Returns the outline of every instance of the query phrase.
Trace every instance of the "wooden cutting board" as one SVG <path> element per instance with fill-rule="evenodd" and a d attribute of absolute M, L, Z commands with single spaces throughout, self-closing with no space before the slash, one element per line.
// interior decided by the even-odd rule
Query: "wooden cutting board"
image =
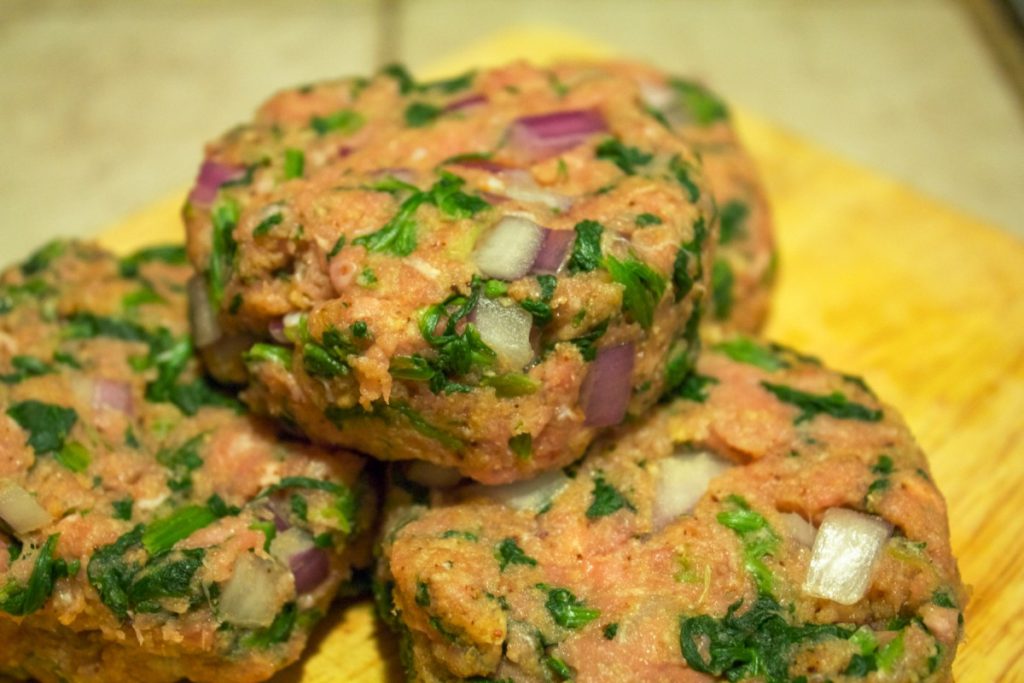
<path fill-rule="evenodd" d="M 879 394 L 902 412 L 931 459 L 934 476 L 948 500 L 954 545 L 965 580 L 974 590 L 966 615 L 967 637 L 954 666 L 958 682 L 1024 681 L 1024 465 L 1024 243 L 863 169 L 858 168 L 743 112 L 736 114 L 741 134 L 761 167 L 776 217 L 781 260 L 780 279 L 767 336 L 822 357 L 829 365 L 865 376 Z M 307 657 L 274 680 L 311 683 L 402 681 L 394 641 L 374 619 L 370 604 L 364 601 L 341 606 L 321 627 Z M 423 73 L 431 77 L 523 57 L 542 62 L 564 57 L 601 57 L 611 52 L 584 40 L 543 28 L 501 33 Z M 115 250 L 126 251 L 146 243 L 182 239 L 178 216 L 183 195 L 176 195 L 102 233 L 101 240 Z"/>

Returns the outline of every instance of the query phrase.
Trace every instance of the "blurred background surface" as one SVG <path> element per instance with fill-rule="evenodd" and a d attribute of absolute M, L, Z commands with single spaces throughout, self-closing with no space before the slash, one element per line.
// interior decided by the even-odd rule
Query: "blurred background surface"
<path fill-rule="evenodd" d="M 89 234 L 192 183 L 203 143 L 244 118 L 271 92 L 285 86 L 343 74 L 368 72 L 384 61 L 400 60 L 415 70 L 504 28 L 551 26 L 602 42 L 622 53 L 677 72 L 705 79 L 731 102 L 849 160 L 895 178 L 925 194 L 1024 237 L 1024 103 L 1016 86 L 1014 59 L 1021 54 L 1020 37 L 992 0 L 337 0 L 63 0 L 0 0 L 0 132 L 0 224 L 4 238 L 4 263 L 20 257 L 52 235 Z"/>

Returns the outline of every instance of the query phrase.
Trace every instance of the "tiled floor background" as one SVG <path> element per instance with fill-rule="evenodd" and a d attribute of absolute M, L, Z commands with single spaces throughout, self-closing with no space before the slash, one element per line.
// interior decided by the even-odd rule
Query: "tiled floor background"
<path fill-rule="evenodd" d="M 203 141 L 246 116 L 265 95 L 281 86 L 349 72 L 368 72 L 386 52 L 416 68 L 500 29 L 520 25 L 551 25 L 602 41 L 623 52 L 678 71 L 703 76 L 735 102 L 843 156 L 901 180 L 923 192 L 1024 237 L 1024 112 L 961 6 L 952 0 L 263 0 L 0 0 L 0 225 L 3 262 L 19 257 L 52 234 L 87 234 L 190 183 Z"/>

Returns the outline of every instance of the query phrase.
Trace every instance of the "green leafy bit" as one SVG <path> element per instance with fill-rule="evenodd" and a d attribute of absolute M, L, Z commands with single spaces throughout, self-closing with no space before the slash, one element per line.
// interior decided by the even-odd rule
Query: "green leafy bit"
<path fill-rule="evenodd" d="M 654 225 L 661 225 L 663 222 L 662 218 L 652 213 L 646 212 L 638 215 L 635 219 L 635 225 L 638 227 L 648 227 Z"/>
<path fill-rule="evenodd" d="M 88 467 L 91 461 L 91 455 L 87 448 L 79 442 L 66 442 L 55 454 L 55 459 L 63 466 L 73 472 L 80 473 L 84 472 Z"/>
<path fill-rule="evenodd" d="M 706 614 L 680 618 L 680 648 L 690 669 L 732 681 L 757 678 L 769 683 L 790 683 L 789 667 L 792 651 L 804 643 L 817 641 L 827 638 L 847 638 L 851 632 L 836 625 L 808 624 L 793 626 L 786 620 L 785 612 L 774 598 L 761 594 L 742 615 L 736 615 L 742 605 L 742 600 L 732 604 L 723 618 L 717 619 Z M 701 653 L 706 646 L 707 657 Z"/>
<path fill-rule="evenodd" d="M 28 259 L 22 263 L 20 269 L 23 275 L 27 277 L 37 274 L 47 269 L 53 260 L 59 257 L 65 250 L 67 246 L 66 242 L 59 240 L 55 240 L 46 244 L 30 255 Z"/>
<path fill-rule="evenodd" d="M 882 410 L 875 410 L 849 400 L 841 393 L 836 391 L 826 395 L 808 393 L 791 387 L 762 381 L 761 385 L 780 400 L 796 407 L 801 411 L 794 421 L 795 425 L 812 419 L 821 413 L 838 419 L 849 419 L 872 422 L 880 421 L 883 416 Z"/>
<path fill-rule="evenodd" d="M 788 363 L 777 355 L 774 350 L 758 343 L 747 337 L 738 336 L 715 345 L 714 349 L 723 353 L 733 360 L 739 362 L 749 364 L 770 372 L 790 367 Z"/>
<path fill-rule="evenodd" d="M 406 124 L 411 127 L 423 127 L 431 123 L 444 113 L 444 109 L 424 102 L 413 102 L 405 109 L 404 116 Z"/>
<path fill-rule="evenodd" d="M 441 539 L 456 538 L 472 542 L 478 542 L 479 538 L 477 534 L 467 531 L 461 530 L 449 529 L 441 534 Z"/>
<path fill-rule="evenodd" d="M 272 229 L 283 222 L 283 214 L 279 211 L 270 214 L 266 217 L 254 228 L 252 233 L 254 237 L 260 237 L 269 234 Z"/>
<path fill-rule="evenodd" d="M 119 271 L 122 277 L 136 277 L 141 266 L 146 263 L 155 262 L 161 262 L 173 265 L 184 265 L 187 261 L 187 255 L 184 245 L 158 245 L 141 249 L 119 261 Z"/>
<path fill-rule="evenodd" d="M 219 390 L 210 384 L 208 380 L 204 377 L 187 384 L 177 384 L 171 388 L 167 397 L 169 402 L 173 404 L 186 416 L 193 416 L 204 406 L 227 408 L 239 413 L 243 412 L 242 404 L 232 396 Z"/>
<path fill-rule="evenodd" d="M 6 412 L 22 429 L 30 434 L 26 443 L 31 446 L 37 455 L 58 451 L 63 447 L 65 439 L 77 421 L 77 414 L 74 409 L 33 400 L 27 400 L 12 405 Z"/>
<path fill-rule="evenodd" d="M 132 515 L 134 500 L 130 497 L 126 497 L 126 498 L 112 502 L 113 518 L 130 522 Z"/>
<path fill-rule="evenodd" d="M 613 280 L 623 286 L 623 310 L 627 311 L 637 323 L 645 329 L 649 329 L 653 323 L 655 310 L 666 289 L 666 279 L 641 260 L 631 259 L 620 261 L 611 255 L 605 259 L 605 265 Z"/>
<path fill-rule="evenodd" d="M 574 677 L 572 668 L 563 660 L 553 655 L 549 655 L 544 658 L 544 662 L 548 668 L 554 675 L 558 676 L 558 680 L 570 680 Z"/>
<path fill-rule="evenodd" d="M 345 135 L 349 135 L 360 129 L 365 122 L 364 116 L 356 111 L 343 109 L 325 116 L 314 116 L 310 121 L 310 125 L 317 134 L 322 136 L 331 133 L 337 133 Z"/>
<path fill-rule="evenodd" d="M 247 363 L 266 362 L 272 362 L 283 366 L 287 368 L 291 367 L 293 354 L 292 349 L 282 346 L 260 342 L 253 345 L 245 354 L 244 358 Z"/>
<path fill-rule="evenodd" d="M 218 201 L 212 209 L 211 215 L 213 226 L 210 259 L 208 265 L 208 277 L 211 303 L 215 309 L 220 306 L 238 247 L 233 234 L 240 215 L 240 206 L 231 198 Z"/>
<path fill-rule="evenodd" d="M 596 345 L 599 340 L 606 333 L 609 322 L 608 320 L 604 320 L 584 334 L 569 340 L 573 344 L 577 347 L 583 359 L 588 362 L 593 361 L 596 356 Z"/>
<path fill-rule="evenodd" d="M 566 588 L 552 588 L 542 584 L 538 584 L 538 588 L 547 591 L 548 595 L 545 605 L 554 622 L 560 626 L 573 630 L 579 630 L 600 616 L 600 610 L 593 608 L 589 608 Z"/>
<path fill-rule="evenodd" d="M 711 293 L 711 312 L 717 320 L 726 320 L 731 314 L 734 303 L 733 288 L 736 281 L 730 264 L 721 257 L 714 261 L 712 272 Z"/>
<path fill-rule="evenodd" d="M 574 228 L 576 235 L 570 257 L 567 263 L 567 267 L 570 273 L 574 274 L 593 271 L 601 264 L 602 257 L 601 246 L 601 238 L 604 228 L 600 223 L 592 220 L 585 220 L 576 224 Z"/>
<path fill-rule="evenodd" d="M 388 76 L 395 80 L 398 85 L 400 94 L 408 94 L 417 89 L 417 85 L 412 77 L 402 64 L 388 64 L 381 69 L 381 74 Z"/>
<path fill-rule="evenodd" d="M 630 501 L 621 493 L 604 479 L 603 475 L 599 473 L 594 475 L 594 487 L 592 493 L 593 498 L 591 504 L 586 511 L 587 518 L 594 519 L 610 515 L 624 508 L 636 513 L 636 509 Z"/>
<path fill-rule="evenodd" d="M 596 158 L 612 162 L 628 175 L 635 175 L 638 166 L 643 166 L 647 164 L 654 158 L 654 154 L 646 153 L 637 148 L 626 145 L 616 138 L 610 138 L 599 144 L 595 150 Z"/>
<path fill-rule="evenodd" d="M 690 292 L 694 284 L 701 279 L 703 272 L 701 257 L 701 251 L 708 234 L 706 224 L 702 215 L 693 223 L 694 235 L 690 241 L 682 245 L 677 252 L 673 267 L 672 280 L 675 293 L 675 302 L 680 301 Z M 691 274 L 690 268 L 692 262 L 695 271 Z"/>
<path fill-rule="evenodd" d="M 746 570 L 752 577 L 761 595 L 771 595 L 773 579 L 771 572 L 762 560 L 765 555 L 773 555 L 778 547 L 779 538 L 763 516 L 753 510 L 741 496 L 730 495 L 726 500 L 730 507 L 719 513 L 716 518 L 719 523 L 735 532 L 742 540 L 744 565 Z"/>
<path fill-rule="evenodd" d="M 880 648 L 878 642 L 873 632 L 866 627 L 861 627 L 849 637 L 850 642 L 857 646 L 859 651 L 852 656 L 842 674 L 849 676 L 862 677 L 876 671 L 890 672 L 896 662 L 904 655 L 904 635 L 902 631 Z"/>
<path fill-rule="evenodd" d="M 691 202 L 696 202 L 700 196 L 700 190 L 698 186 L 691 176 L 691 167 L 683 160 L 681 156 L 677 155 L 670 160 L 669 169 L 677 181 L 683 188 Z"/>
<path fill-rule="evenodd" d="M 381 70 L 381 74 L 388 76 L 395 80 L 398 85 L 400 94 L 406 95 L 415 92 L 437 91 L 446 94 L 453 94 L 472 85 L 476 72 L 470 71 L 455 77 L 429 82 L 418 85 L 402 64 L 391 64 L 386 66 Z"/>
<path fill-rule="evenodd" d="M 285 179 L 301 178 L 304 172 L 305 162 L 304 152 L 299 149 L 290 149 L 285 149 L 283 170 Z"/>
<path fill-rule="evenodd" d="M 328 259 L 334 258 L 344 248 L 346 241 L 346 236 L 341 234 L 337 239 L 331 249 L 327 255 Z"/>
<path fill-rule="evenodd" d="M 539 388 L 539 382 L 524 374 L 514 373 L 509 373 L 498 375 L 486 375 L 480 380 L 481 385 L 494 388 L 496 396 L 500 398 L 508 398 L 529 395 L 535 393 Z"/>
<path fill-rule="evenodd" d="M 510 565 L 537 566 L 537 560 L 527 555 L 511 536 L 502 540 L 495 549 L 495 556 L 498 562 L 500 571 L 504 571 Z"/>
<path fill-rule="evenodd" d="M 191 473 L 203 465 L 203 461 L 199 453 L 204 439 L 204 434 L 199 434 L 189 439 L 174 449 L 162 448 L 157 454 L 157 461 L 162 465 L 170 470 L 167 482 L 168 488 L 176 492 L 186 492 L 191 490 L 192 486 Z"/>
<path fill-rule="evenodd" d="M 190 593 L 192 580 L 203 561 L 204 550 L 196 548 L 167 554 L 154 558 L 150 563 L 134 574 L 127 592 L 129 605 L 137 612 L 155 612 L 160 610 L 159 600 L 180 597 Z"/>
<path fill-rule="evenodd" d="M 602 636 L 607 640 L 613 640 L 616 636 L 618 631 L 619 625 L 618 623 L 612 623 L 606 625 L 602 630 Z"/>
<path fill-rule="evenodd" d="M 713 93 L 701 85 L 693 82 L 680 79 L 672 79 L 670 83 L 680 96 L 683 105 L 694 122 L 701 126 L 707 126 L 717 121 L 728 119 L 729 114 L 728 109 L 724 102 Z"/>
<path fill-rule="evenodd" d="M 0 588 L 0 610 L 15 616 L 24 616 L 39 610 L 51 596 L 56 579 L 68 575 L 68 566 L 64 561 L 53 557 L 59 534 L 54 534 L 49 536 L 38 552 L 34 561 L 32 572 L 26 585 L 22 586 L 12 579 L 4 587 Z"/>
<path fill-rule="evenodd" d="M 421 607 L 429 607 L 431 603 L 429 592 L 429 588 L 425 582 L 418 581 L 414 599 L 416 604 Z"/>
<path fill-rule="evenodd" d="M 284 478 L 260 492 L 259 498 L 267 496 L 277 491 L 291 489 L 304 489 L 324 491 L 334 496 L 333 511 L 343 532 L 350 533 L 355 527 L 358 504 L 358 498 L 349 487 L 340 483 L 300 476 L 289 476 Z"/>
<path fill-rule="evenodd" d="M 532 455 L 532 435 L 527 432 L 517 434 L 509 438 L 508 443 L 509 448 L 515 455 L 518 459 L 529 459 Z"/>
<path fill-rule="evenodd" d="M 703 403 L 708 399 L 708 387 L 719 383 L 718 379 L 712 376 L 705 375 L 695 372 L 690 372 L 684 376 L 683 380 L 670 391 L 667 396 Z"/>
<path fill-rule="evenodd" d="M 7 384 L 13 384 L 18 383 L 28 378 L 40 376 L 48 374 L 54 371 L 53 367 L 44 361 L 33 356 L 23 355 L 16 355 L 11 358 L 11 364 L 13 372 L 6 374 L 0 375 L 0 382 Z"/>
<path fill-rule="evenodd" d="M 934 592 L 931 601 L 934 604 L 941 607 L 955 609 L 958 607 L 948 591 L 939 589 Z"/>
<path fill-rule="evenodd" d="M 87 575 L 90 583 L 99 594 L 102 602 L 120 619 L 125 619 L 132 604 L 129 595 L 132 579 L 141 566 L 138 562 L 127 560 L 125 556 L 140 543 L 144 527 L 140 525 L 118 538 L 114 543 L 101 547 L 93 553 L 87 568 Z"/>
<path fill-rule="evenodd" d="M 123 296 L 121 304 L 123 309 L 130 313 L 135 309 L 142 305 L 158 303 L 165 303 L 165 299 L 158 294 L 152 287 L 147 284 L 139 289 L 129 293 Z"/>
<path fill-rule="evenodd" d="M 750 212 L 748 205 L 742 201 L 733 199 L 727 202 L 719 211 L 719 224 L 720 228 L 719 245 L 728 245 L 736 239 L 744 237 L 747 233 L 745 224 Z"/>
<path fill-rule="evenodd" d="M 891 457 L 883 454 L 879 456 L 874 466 L 872 466 L 872 472 L 881 475 L 888 475 L 892 473 L 894 469 L 894 464 Z"/>
<path fill-rule="evenodd" d="M 216 515 L 207 506 L 192 505 L 180 508 L 167 517 L 152 522 L 145 530 L 141 539 L 143 547 L 152 555 L 158 555 L 169 550 L 178 542 L 188 537 L 194 532 L 207 526 L 217 519 Z"/>
<path fill-rule="evenodd" d="M 249 528 L 252 530 L 261 531 L 264 535 L 264 540 L 263 549 L 269 552 L 271 544 L 276 537 L 277 531 L 274 521 L 270 520 L 261 520 L 252 523 Z"/>

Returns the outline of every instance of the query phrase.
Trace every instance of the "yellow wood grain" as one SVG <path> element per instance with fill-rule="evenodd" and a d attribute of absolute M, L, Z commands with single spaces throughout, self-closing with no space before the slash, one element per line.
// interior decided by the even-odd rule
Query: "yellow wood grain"
<path fill-rule="evenodd" d="M 771 337 L 817 355 L 838 368 L 864 375 L 880 395 L 902 412 L 931 458 L 933 473 L 949 504 L 953 543 L 966 582 L 974 588 L 967 614 L 967 639 L 954 666 L 959 682 L 1024 681 L 1024 546 L 1024 243 L 924 198 L 899 185 L 844 162 L 743 112 L 737 116 L 743 137 L 762 169 L 777 220 L 781 261 L 778 291 L 768 332 Z M 280 681 L 373 683 L 401 679 L 394 642 L 374 620 L 368 601 L 345 604 L 322 626 L 307 658 L 278 677 Z M 579 38 L 543 29 L 522 29 L 501 34 L 434 66 L 427 75 L 434 76 L 524 56 L 543 62 L 559 57 L 604 57 L 610 51 Z M 102 242 L 123 251 L 158 240 L 180 239 L 180 195 L 156 205 L 103 233 Z"/>

